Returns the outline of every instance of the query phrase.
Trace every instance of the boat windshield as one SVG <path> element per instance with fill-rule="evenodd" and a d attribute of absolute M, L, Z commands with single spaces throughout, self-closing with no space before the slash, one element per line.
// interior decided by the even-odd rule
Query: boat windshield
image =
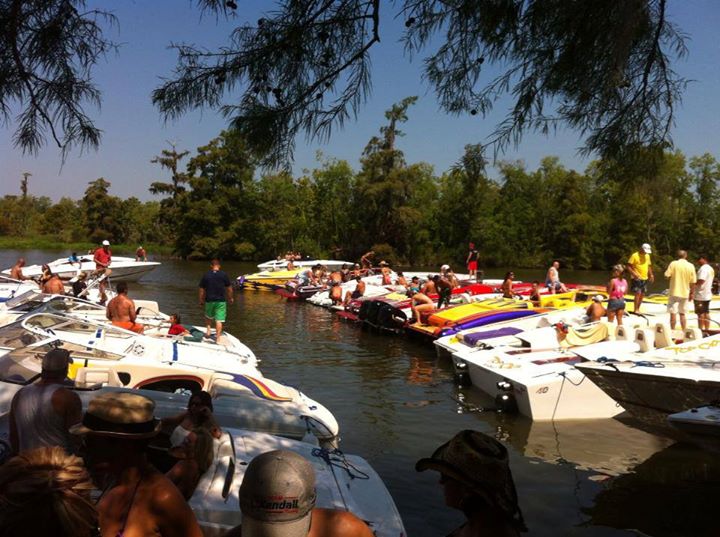
<path fill-rule="evenodd" d="M 53 344 L 48 343 L 43 345 L 32 347 L 22 347 L 14 349 L 0 348 L 0 353 L 5 353 L 0 356 L 0 380 L 13 383 L 26 384 L 32 381 L 39 376 L 41 369 L 42 358 L 46 353 L 54 348 Z"/>
<path fill-rule="evenodd" d="M 57 314 L 72 313 L 104 313 L 105 307 L 71 297 L 65 297 L 57 296 L 45 302 L 38 308 L 37 313 L 53 313 Z"/>

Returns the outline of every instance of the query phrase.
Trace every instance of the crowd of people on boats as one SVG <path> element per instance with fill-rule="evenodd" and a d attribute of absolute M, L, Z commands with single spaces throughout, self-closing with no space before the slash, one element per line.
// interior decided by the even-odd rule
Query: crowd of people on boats
<path fill-rule="evenodd" d="M 174 416 L 158 420 L 154 402 L 143 395 L 125 392 L 105 392 L 91 399 L 84 413 L 79 395 L 67 387 L 67 378 L 72 359 L 67 349 L 55 348 L 43 355 L 40 380 L 21 388 L 12 399 L 9 416 L 9 439 L 12 458 L 0 466 L 0 527 L 5 535 L 73 537 L 151 535 L 167 537 L 200 537 L 203 533 L 189 502 L 203 473 L 211 467 L 223 432 L 213 415 L 213 401 L 209 393 L 201 391 L 191 394 L 186 411 Z M 311 464 L 300 455 L 290 450 L 274 450 L 251 459 L 239 488 L 239 510 L 242 514 L 241 525 L 226 532 L 225 536 L 330 537 L 372 537 L 373 533 L 366 523 L 349 511 L 316 507 L 315 473 Z M 447 506 L 462 511 L 467 519 L 452 535 L 461 536 L 497 535 L 513 537 L 526 530 L 509 466 L 507 449 L 498 441 L 480 432 L 464 430 L 437 449 L 431 456 L 417 461 L 416 471 L 433 470 L 439 472 Z M 165 470 L 160 470 L 157 453 L 162 438 L 166 438 Z"/>

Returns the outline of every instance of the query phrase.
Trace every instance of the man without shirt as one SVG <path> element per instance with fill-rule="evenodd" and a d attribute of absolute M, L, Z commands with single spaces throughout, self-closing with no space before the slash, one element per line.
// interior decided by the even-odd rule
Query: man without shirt
<path fill-rule="evenodd" d="M 43 284 L 42 289 L 43 293 L 50 294 L 54 294 L 61 295 L 65 293 L 64 286 L 59 276 L 55 273 L 51 273 L 50 278 Z"/>
<path fill-rule="evenodd" d="M 17 260 L 16 264 L 12 268 L 10 274 L 10 278 L 21 281 L 28 280 L 29 278 L 23 275 L 22 269 L 25 265 L 25 259 L 21 257 Z"/>
<path fill-rule="evenodd" d="M 708 331 L 710 327 L 709 305 L 712 298 L 712 287 L 715 276 L 715 272 L 708 260 L 708 256 L 702 253 L 698 258 L 699 267 L 697 271 L 696 280 L 697 280 L 690 293 L 690 299 L 694 300 L 694 308 L 697 315 L 699 328 L 704 332 Z"/>
<path fill-rule="evenodd" d="M 216 336 L 216 342 L 219 342 L 222 334 L 223 324 L 225 322 L 227 313 L 227 303 L 233 304 L 233 292 L 231 283 L 226 273 L 220 270 L 221 267 L 219 259 L 215 258 L 211 260 L 210 270 L 203 276 L 199 284 L 199 303 L 204 309 L 206 324 L 206 337 L 210 339 L 212 323 L 215 322 Z"/>
<path fill-rule="evenodd" d="M 116 287 L 117 296 L 112 299 L 107 305 L 106 310 L 106 317 L 111 321 L 113 325 L 138 333 L 144 333 L 144 326 L 135 322 L 137 315 L 134 301 L 128 297 L 128 287 L 126 282 L 119 282 Z"/>
<path fill-rule="evenodd" d="M 633 253 L 628 260 L 627 267 L 631 275 L 631 290 L 634 294 L 634 312 L 639 314 L 644 296 L 647 292 L 647 285 L 654 282 L 654 277 L 651 258 L 652 250 L 650 244 L 644 243 L 639 250 Z"/>
<path fill-rule="evenodd" d="M 681 326 L 684 332 L 687 325 L 686 318 L 687 303 L 691 289 L 696 282 L 696 274 L 694 266 L 687 259 L 687 252 L 683 250 L 678 250 L 677 255 L 678 259 L 670 263 L 664 275 L 670 279 L 669 285 L 668 310 L 670 314 L 670 321 L 671 329 L 675 328 L 677 315 L 679 314 Z"/>

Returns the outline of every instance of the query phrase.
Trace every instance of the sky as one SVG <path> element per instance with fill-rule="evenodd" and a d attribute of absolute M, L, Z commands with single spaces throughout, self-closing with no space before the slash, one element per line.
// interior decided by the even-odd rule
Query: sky
<path fill-rule="evenodd" d="M 166 174 L 149 161 L 172 141 L 179 148 L 193 151 L 213 138 L 228 124 L 222 116 L 210 109 L 189 113 L 178 120 L 165 122 L 152 104 L 149 96 L 165 77 L 171 77 L 177 54 L 168 46 L 172 43 L 192 43 L 212 49 L 223 44 L 231 29 L 243 20 L 254 21 L 273 4 L 268 0 L 238 0 L 237 19 L 228 21 L 200 15 L 195 3 L 189 0 L 134 0 L 88 1 L 88 7 L 111 10 L 118 18 L 118 27 L 108 30 L 107 36 L 122 45 L 116 53 L 112 53 L 95 68 L 93 79 L 103 94 L 101 109 L 86 108 L 104 134 L 100 148 L 80 154 L 78 149 L 70 154 L 63 165 L 58 147 L 48 144 L 35 155 L 25 155 L 11 143 L 14 124 L 0 128 L 0 195 L 18 193 L 22 172 L 30 172 L 29 193 L 57 200 L 63 196 L 79 199 L 90 181 L 102 176 L 112 184 L 110 193 L 123 197 L 153 198 L 147 189 L 152 181 L 168 179 Z M 371 50 L 373 93 L 355 120 L 335 129 L 330 140 L 325 143 L 298 138 L 292 170 L 298 175 L 317 166 L 318 150 L 326 157 L 345 159 L 358 169 L 361 150 L 384 122 L 384 111 L 405 97 L 417 94 L 419 102 L 409 110 L 409 121 L 401 127 L 406 135 L 398 143 L 409 163 L 423 161 L 432 164 L 440 174 L 458 161 L 466 144 L 485 142 L 510 107 L 509 99 L 500 99 L 490 116 L 451 117 L 439 109 L 434 95 L 422 78 L 422 57 L 408 61 L 398 41 L 405 21 L 385 16 L 381 22 L 381 45 Z M 689 56 L 674 65 L 675 71 L 691 81 L 680 105 L 672 135 L 675 146 L 689 156 L 711 153 L 719 160 L 720 104 L 720 43 L 716 33 L 720 25 L 720 0 L 669 0 L 669 18 L 688 35 Z M 509 148 L 499 159 L 523 161 L 533 170 L 544 156 L 557 155 L 566 167 L 583 171 L 588 162 L 576 153 L 582 142 L 578 134 L 565 129 L 553 135 L 526 134 L 518 147 Z M 389 0 L 381 0 L 384 13 L 395 12 Z"/>

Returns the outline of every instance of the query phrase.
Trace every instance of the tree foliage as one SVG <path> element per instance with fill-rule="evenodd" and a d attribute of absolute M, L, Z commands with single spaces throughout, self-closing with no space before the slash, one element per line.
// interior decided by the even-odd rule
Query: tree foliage
<path fill-rule="evenodd" d="M 85 104 L 100 105 L 100 93 L 91 80 L 92 69 L 99 59 L 115 45 L 103 36 L 102 25 L 115 23 L 113 15 L 97 9 L 85 10 L 85 0 L 0 0 L 0 117 L 7 124 L 10 120 L 15 102 L 22 108 L 16 119 L 17 126 L 13 136 L 15 145 L 25 151 L 35 153 L 50 138 L 61 150 L 64 156 L 75 144 L 85 148 L 95 148 L 99 145 L 101 133 L 84 110 Z"/>
<path fill-rule="evenodd" d="M 684 36 L 667 18 L 666 0 L 640 0 L 581 2 L 566 0 L 399 0 L 393 5 L 375 0 L 284 0 L 255 23 L 244 22 L 231 33 L 227 44 L 215 52 L 191 45 L 177 45 L 178 61 L 173 78 L 165 81 L 153 94 L 153 100 L 165 117 L 175 117 L 191 109 L 207 106 L 221 109 L 248 141 L 253 152 L 266 156 L 264 162 L 274 164 L 291 159 L 296 137 L 300 132 L 323 139 L 357 113 L 371 90 L 370 50 L 379 42 L 386 24 L 394 17 L 403 17 L 406 28 L 401 39 L 409 57 L 424 54 L 424 74 L 444 111 L 453 114 L 489 114 L 498 98 L 508 94 L 514 101 L 505 119 L 498 125 L 489 143 L 498 151 L 518 142 L 526 131 L 546 132 L 566 124 L 585 137 L 584 152 L 616 157 L 630 147 L 668 142 L 674 111 L 686 82 L 670 69 L 671 61 L 686 54 Z M 205 9 L 225 15 L 233 4 L 212 0 L 200 0 Z"/>

